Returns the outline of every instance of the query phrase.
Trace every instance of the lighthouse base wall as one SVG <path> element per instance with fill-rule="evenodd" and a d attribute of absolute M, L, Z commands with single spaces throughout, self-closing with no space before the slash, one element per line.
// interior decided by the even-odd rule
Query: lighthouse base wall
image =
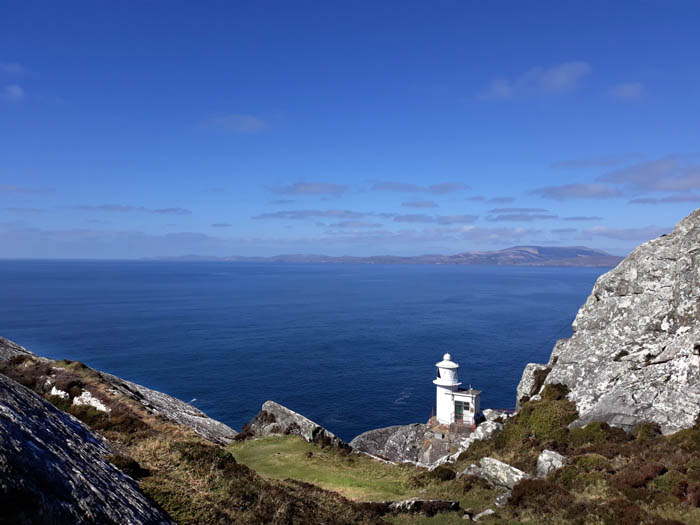
<path fill-rule="evenodd" d="M 436 418 L 440 424 L 451 424 L 454 420 L 454 405 L 453 394 L 457 387 L 448 387 L 438 386 L 436 389 Z"/>

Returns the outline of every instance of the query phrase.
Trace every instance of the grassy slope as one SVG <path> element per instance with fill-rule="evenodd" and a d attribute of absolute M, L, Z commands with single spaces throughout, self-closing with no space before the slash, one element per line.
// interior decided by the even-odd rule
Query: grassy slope
<path fill-rule="evenodd" d="M 504 523 L 637 525 L 642 524 L 669 525 L 673 523 L 700 524 L 700 425 L 669 436 L 660 435 L 654 425 L 641 425 L 630 433 L 595 422 L 582 429 L 569 429 L 567 425 L 577 417 L 576 407 L 565 398 L 566 388 L 551 385 L 546 390 L 541 401 L 525 403 L 517 416 L 507 421 L 504 431 L 494 439 L 473 445 L 451 468 L 454 474 L 485 456 L 497 458 L 535 475 L 537 457 L 543 449 L 557 450 L 569 458 L 569 465 L 544 479 L 523 482 L 515 487 L 510 503 L 484 522 Z M 295 477 L 359 500 L 400 499 L 411 497 L 459 500 L 463 508 L 471 508 L 477 512 L 491 506 L 499 491 L 473 478 L 447 479 L 442 481 L 435 475 L 414 467 L 385 465 L 357 455 L 350 456 L 302 442 L 298 438 L 282 437 L 250 441 L 233 445 L 229 449 L 243 463 L 269 478 Z M 441 524 L 464 523 L 457 513 L 445 513 L 431 518 L 405 515 L 389 519 L 398 524 Z"/>
<path fill-rule="evenodd" d="M 328 524 L 383 523 L 377 515 L 341 496 L 314 486 L 289 480 L 285 481 L 267 480 L 240 463 L 225 449 L 205 441 L 189 429 L 148 413 L 139 403 L 116 393 L 102 379 L 99 373 L 78 362 L 42 360 L 24 356 L 0 363 L 0 371 L 43 396 L 63 410 L 73 415 L 104 436 L 114 445 L 119 453 L 106 459 L 139 481 L 140 489 L 158 503 L 180 524 L 224 524 L 235 523 L 258 524 Z M 72 406 L 71 399 L 86 390 L 90 391 L 112 410 L 108 415 L 90 407 Z M 50 395 L 51 385 L 70 393 L 70 400 Z"/>
<path fill-rule="evenodd" d="M 569 429 L 567 424 L 577 417 L 574 405 L 565 399 L 566 389 L 548 385 L 541 401 L 525 403 L 517 416 L 507 421 L 504 431 L 492 440 L 477 443 L 462 455 L 455 466 L 430 473 L 414 467 L 385 465 L 367 458 L 309 444 L 291 436 L 238 443 L 224 449 L 206 442 L 187 429 L 147 413 L 139 403 L 117 396 L 101 381 L 100 374 L 79 363 L 42 361 L 34 358 L 18 358 L 0 364 L 0 371 L 41 394 L 109 439 L 120 451 L 109 460 L 139 480 L 141 489 L 161 505 L 180 523 L 316 523 L 381 523 L 381 519 L 367 507 L 345 498 L 357 501 L 416 497 L 460 500 L 462 507 L 479 511 L 491 506 L 499 491 L 472 477 L 454 478 L 454 473 L 485 456 L 495 457 L 533 473 L 538 453 L 545 448 L 559 451 L 570 459 L 568 465 L 544 479 L 518 483 L 508 504 L 485 522 L 505 523 L 634 525 L 700 524 L 700 424 L 670 436 L 661 436 L 653 425 L 642 425 L 629 434 L 596 422 L 582 429 Z M 88 389 L 113 410 L 109 415 L 50 396 L 48 379 L 73 397 Z M 443 524 L 464 523 L 458 513 L 444 513 L 431 518 L 404 515 L 386 519 L 397 524 Z"/>

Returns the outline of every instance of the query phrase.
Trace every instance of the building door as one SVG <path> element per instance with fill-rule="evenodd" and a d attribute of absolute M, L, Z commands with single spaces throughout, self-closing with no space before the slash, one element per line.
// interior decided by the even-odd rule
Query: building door
<path fill-rule="evenodd" d="M 463 422 L 464 414 L 464 407 L 463 402 L 459 401 L 455 401 L 455 422 L 457 423 L 461 423 Z"/>

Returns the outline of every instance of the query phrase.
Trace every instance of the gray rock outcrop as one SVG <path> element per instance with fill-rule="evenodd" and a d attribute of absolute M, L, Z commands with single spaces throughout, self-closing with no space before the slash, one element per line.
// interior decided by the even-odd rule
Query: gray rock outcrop
<path fill-rule="evenodd" d="M 560 383 L 569 386 L 569 399 L 575 403 L 580 416 L 574 425 L 582 426 L 592 421 L 602 421 L 627 429 L 641 422 L 657 422 L 666 434 L 692 426 L 700 413 L 700 209 L 678 223 L 672 233 L 642 244 L 616 267 L 598 279 L 591 294 L 574 319 L 572 337 L 557 342 L 547 366 L 551 369 L 542 384 Z M 534 372 L 542 368 L 527 366 L 518 390 L 519 396 L 532 392 L 537 381 Z"/>
<path fill-rule="evenodd" d="M 518 469 L 500 461 L 490 457 L 485 457 L 480 460 L 479 465 L 472 464 L 466 469 L 458 474 L 458 477 L 469 475 L 480 477 L 486 480 L 494 486 L 503 487 L 510 490 L 519 482 L 524 479 L 531 479 L 530 475 Z"/>
<path fill-rule="evenodd" d="M 309 442 L 325 444 L 342 448 L 348 447 L 344 441 L 313 421 L 273 401 L 266 401 L 262 406 L 261 410 L 245 428 L 245 434 L 251 437 L 263 437 L 275 435 L 297 435 Z"/>
<path fill-rule="evenodd" d="M 566 457 L 554 451 L 548 450 L 543 450 L 538 457 L 537 464 L 537 477 L 542 478 L 547 476 L 552 471 L 562 468 L 566 463 Z"/>
<path fill-rule="evenodd" d="M 19 355 L 28 355 L 33 356 L 33 354 L 25 348 L 3 337 L 0 337 L 0 361 L 3 361 Z"/>
<path fill-rule="evenodd" d="M 456 512 L 461 510 L 459 501 L 449 500 L 429 500 L 414 498 L 400 501 L 383 501 L 363 502 L 362 505 L 370 508 L 381 515 L 388 514 L 409 513 L 413 514 L 418 513 L 423 514 L 429 517 L 441 512 Z"/>
<path fill-rule="evenodd" d="M 202 437 L 215 443 L 224 445 L 230 443 L 237 434 L 235 430 L 224 424 L 207 416 L 204 412 L 182 401 L 164 393 L 147 388 L 143 386 L 104 372 L 99 372 L 100 377 L 115 392 L 140 403 L 145 409 L 154 414 L 192 429 Z M 0 337 L 0 362 L 21 355 L 26 355 L 53 364 L 52 360 L 37 356 L 28 350 L 7 339 Z"/>
<path fill-rule="evenodd" d="M 464 452 L 475 442 L 490 439 L 502 431 L 505 425 L 494 420 L 482 422 L 476 429 L 476 431 L 471 434 L 465 439 L 460 442 L 456 451 L 450 454 L 444 456 L 435 461 L 430 465 L 430 469 L 434 469 L 442 465 L 449 463 L 453 463 L 458 460 L 459 456 Z"/>
<path fill-rule="evenodd" d="M 123 395 L 139 402 L 150 412 L 169 420 L 194 430 L 200 436 L 212 442 L 222 445 L 230 443 L 238 433 L 232 428 L 217 420 L 211 418 L 202 411 L 170 395 L 156 391 L 107 373 L 100 372 L 101 377 L 108 382 L 113 389 Z"/>
<path fill-rule="evenodd" d="M 1 522 L 22 524 L 39 523 L 72 524 L 103 523 L 108 524 L 138 523 L 149 524 L 171 523 L 170 518 L 138 490 L 136 482 L 106 461 L 105 457 L 113 453 L 110 445 L 71 416 L 62 412 L 30 390 L 0 374 L 0 503 Z"/>
<path fill-rule="evenodd" d="M 425 442 L 433 437 L 429 425 L 416 423 L 409 425 L 399 425 L 370 430 L 359 435 L 350 442 L 350 446 L 355 450 L 396 463 L 408 462 L 413 463 L 423 463 L 423 446 Z"/>

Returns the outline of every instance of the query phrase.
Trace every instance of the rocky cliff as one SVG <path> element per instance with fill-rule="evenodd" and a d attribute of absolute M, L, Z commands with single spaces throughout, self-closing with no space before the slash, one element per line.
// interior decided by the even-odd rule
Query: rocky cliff
<path fill-rule="evenodd" d="M 666 434 L 692 426 L 700 412 L 700 210 L 696 210 L 677 225 L 673 232 L 639 246 L 615 268 L 599 278 L 586 302 L 579 311 L 572 326 L 573 334 L 571 338 L 558 341 L 546 365 L 528 364 L 518 388 L 517 399 L 538 394 L 544 384 L 566 384 L 570 391 L 568 398 L 575 403 L 580 417 L 574 424 L 580 426 L 592 421 L 603 421 L 626 429 L 645 421 L 658 423 Z"/>
<path fill-rule="evenodd" d="M 180 400 L 166 394 L 145 387 L 104 372 L 95 371 L 100 382 L 108 388 L 111 394 L 119 395 L 138 402 L 149 412 L 189 428 L 204 438 L 218 444 L 227 444 L 237 435 L 236 431 L 224 424 L 207 416 L 204 412 Z M 36 356 L 28 350 L 7 339 L 0 337 L 0 362 L 19 356 L 25 356 L 51 364 L 56 362 L 52 360 Z"/>
<path fill-rule="evenodd" d="M 56 408 L 23 386 L 0 374 L 0 522 L 21 524 L 38 523 L 114 523 L 172 523 L 168 516 L 138 490 L 137 483 L 104 459 L 115 452 L 111 445 L 74 418 Z"/>

